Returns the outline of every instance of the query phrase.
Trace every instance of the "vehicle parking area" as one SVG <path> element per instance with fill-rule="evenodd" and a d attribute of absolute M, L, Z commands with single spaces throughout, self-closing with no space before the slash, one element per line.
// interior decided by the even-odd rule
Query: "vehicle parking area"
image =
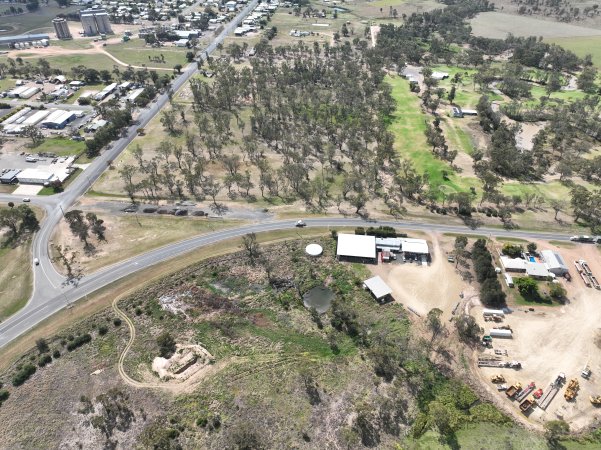
<path fill-rule="evenodd" d="M 502 363 L 520 362 L 521 368 L 497 367 L 477 367 L 473 369 L 485 388 L 506 409 L 513 409 L 514 415 L 519 414 L 526 421 L 542 423 L 552 420 L 562 419 L 569 422 L 572 430 L 576 431 L 582 429 L 601 416 L 601 412 L 591 402 L 589 397 L 601 395 L 601 326 L 601 291 L 585 284 L 577 271 L 573 261 L 586 260 L 593 274 L 601 275 L 601 254 L 596 244 L 575 244 L 559 247 L 546 243 L 539 243 L 539 248 L 551 248 L 561 252 L 570 270 L 571 282 L 562 278 L 558 281 L 567 289 L 567 303 L 550 306 L 535 304 L 510 306 L 511 311 L 495 321 L 485 320 L 482 306 L 474 307 L 470 312 L 489 335 L 491 328 L 509 327 L 514 337 L 508 339 L 493 338 L 491 348 L 479 350 L 478 355 L 482 364 L 484 359 Z M 524 389 L 533 381 L 536 387 L 532 393 L 542 388 L 543 396 L 538 403 L 549 403 L 545 410 L 538 404 L 524 412 L 519 409 L 520 402 L 532 398 L 531 393 L 518 401 L 516 396 L 512 399 L 491 380 L 494 375 L 502 375 L 506 381 L 499 384 L 504 388 L 519 382 Z M 561 373 L 565 373 L 565 380 L 552 400 L 543 402 L 545 394 L 551 389 L 550 385 Z M 578 381 L 579 387 L 574 398 L 568 401 L 564 396 L 568 385 L 573 378 Z M 585 377 L 581 374 L 588 367 L 591 376 Z"/>

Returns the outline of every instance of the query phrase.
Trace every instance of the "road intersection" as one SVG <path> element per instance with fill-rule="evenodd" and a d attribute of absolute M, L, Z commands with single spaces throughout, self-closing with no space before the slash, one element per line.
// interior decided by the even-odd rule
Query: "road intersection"
<path fill-rule="evenodd" d="M 50 258 L 49 247 L 53 231 L 66 211 L 83 195 L 136 136 L 138 128 L 145 127 L 152 118 L 156 116 L 169 100 L 169 94 L 161 94 L 147 109 L 142 110 L 135 125 L 131 126 L 122 138 L 115 142 L 91 163 L 85 171 L 71 183 L 65 192 L 51 196 L 31 198 L 31 203 L 45 211 L 45 217 L 33 241 L 33 254 L 41 263 L 34 268 L 34 285 L 32 295 L 27 305 L 0 325 L 0 349 L 44 320 L 74 302 L 120 279 L 160 263 L 218 242 L 239 237 L 252 232 L 256 233 L 293 228 L 295 221 L 265 221 L 197 236 L 144 253 L 85 276 L 76 285 L 67 283 L 65 277 L 57 272 Z M 565 234 L 524 231 L 505 231 L 494 228 L 481 228 L 473 231 L 464 226 L 432 224 L 412 222 L 383 221 L 376 224 L 392 226 L 396 228 L 424 231 L 503 236 L 510 236 L 527 239 L 568 240 Z M 254 8 L 259 0 L 253 0 L 240 13 L 236 19 L 225 25 L 224 29 L 205 50 L 204 54 L 211 54 L 217 47 Z M 306 219 L 307 227 L 350 227 L 363 226 L 367 223 L 360 219 L 328 218 Z M 172 91 L 176 92 L 199 70 L 193 62 L 173 82 Z M 20 202 L 21 198 L 8 194 L 0 194 L 0 202 Z"/>

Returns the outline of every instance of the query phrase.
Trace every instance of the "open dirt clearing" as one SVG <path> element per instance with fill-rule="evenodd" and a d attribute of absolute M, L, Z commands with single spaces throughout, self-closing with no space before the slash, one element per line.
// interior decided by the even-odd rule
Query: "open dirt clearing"
<path fill-rule="evenodd" d="M 452 316 L 452 311 L 457 303 L 461 300 L 460 293 L 464 292 L 464 297 L 468 297 L 468 291 L 472 291 L 470 286 L 463 282 L 455 270 L 455 266 L 447 261 L 446 252 L 451 250 L 453 238 L 448 238 L 437 235 L 428 235 L 432 259 L 432 263 L 426 267 L 416 263 L 406 263 L 398 262 L 389 264 L 383 263 L 373 266 L 367 266 L 374 275 L 379 275 L 392 288 L 395 301 L 400 303 L 424 317 L 432 308 L 440 308 L 443 312 L 443 318 L 446 323 Z"/>
<path fill-rule="evenodd" d="M 526 420 L 534 424 L 560 418 L 566 420 L 574 431 L 580 430 L 601 417 L 601 412 L 591 405 L 588 396 L 601 394 L 598 383 L 601 378 L 601 355 L 595 341 L 600 332 L 601 314 L 601 292 L 586 287 L 575 271 L 573 263 L 574 259 L 586 259 L 594 274 L 601 275 L 601 256 L 595 245 L 578 245 L 573 248 L 561 248 L 545 243 L 538 243 L 540 249 L 551 248 L 560 252 L 569 268 L 573 279 L 570 283 L 561 280 L 568 291 L 569 303 L 563 306 L 534 306 L 534 313 L 524 306 L 516 307 L 513 313 L 506 316 L 503 324 L 511 326 L 514 333 L 514 340 L 495 339 L 493 345 L 495 349 L 507 350 L 508 356 L 504 359 L 520 361 L 523 367 L 519 372 L 509 369 L 488 368 L 474 369 L 488 391 L 499 397 L 504 405 L 512 404 L 503 392 L 496 394 L 496 390 L 489 380 L 492 374 L 502 373 L 509 384 L 520 381 L 523 387 L 533 381 L 546 392 L 549 384 L 560 372 L 564 372 L 568 380 L 576 377 L 580 383 L 580 391 L 575 400 L 568 403 L 563 396 L 565 385 L 545 411 L 535 408 Z M 480 306 L 471 312 L 486 330 L 492 328 L 491 322 L 483 322 Z M 588 381 L 579 375 L 588 362 L 592 375 Z M 520 414 L 516 401 L 511 408 L 516 415 Z"/>
<path fill-rule="evenodd" d="M 477 15 L 474 19 L 470 20 L 473 35 L 491 38 L 505 38 L 510 33 L 516 36 L 533 36 L 547 38 L 557 38 L 581 36 L 594 36 L 601 35 L 601 30 L 563 23 L 555 22 L 551 22 L 539 19 L 497 12 L 485 12 Z"/>

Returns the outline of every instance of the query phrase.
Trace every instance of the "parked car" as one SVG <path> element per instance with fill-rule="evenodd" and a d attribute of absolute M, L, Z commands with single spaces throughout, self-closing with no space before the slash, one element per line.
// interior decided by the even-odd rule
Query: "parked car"
<path fill-rule="evenodd" d="M 30 202 L 31 201 L 30 198 L 23 198 L 23 200 L 21 201 L 26 202 Z"/>
<path fill-rule="evenodd" d="M 297 227 L 305 227 L 306 225 L 306 223 L 302 220 L 298 220 L 295 225 Z"/>

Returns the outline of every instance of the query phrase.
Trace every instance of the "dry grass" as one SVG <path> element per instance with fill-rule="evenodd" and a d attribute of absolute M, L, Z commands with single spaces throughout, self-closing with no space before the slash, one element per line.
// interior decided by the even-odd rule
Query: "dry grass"
<path fill-rule="evenodd" d="M 127 259 L 150 250 L 194 236 L 218 230 L 241 225 L 243 221 L 231 220 L 218 220 L 199 218 L 176 217 L 168 215 L 147 214 L 106 216 L 101 212 L 96 212 L 99 217 L 105 220 L 107 242 L 99 242 L 92 240 L 96 248 L 95 254 L 85 255 L 83 249 L 83 243 L 73 236 L 66 222 L 62 221 L 57 228 L 53 237 L 52 242 L 63 246 L 68 245 L 79 253 L 79 259 L 85 274 L 93 272 L 101 268 Z"/>
<path fill-rule="evenodd" d="M 42 322 L 38 325 L 10 343 L 2 349 L 3 356 L 0 360 L 0 372 L 5 370 L 27 349 L 33 347 L 37 338 L 52 336 L 80 321 L 110 306 L 114 298 L 134 289 L 142 289 L 163 277 L 177 272 L 188 266 L 203 260 L 241 250 L 240 243 L 237 239 L 222 242 L 205 247 L 202 252 L 191 252 L 122 279 L 86 297 L 84 301 L 73 303 L 71 308 L 62 310 Z M 312 228 L 310 229 L 280 230 L 272 232 L 260 233 L 257 236 L 259 243 L 275 242 L 292 238 L 324 236 L 330 231 L 325 228 Z"/>

